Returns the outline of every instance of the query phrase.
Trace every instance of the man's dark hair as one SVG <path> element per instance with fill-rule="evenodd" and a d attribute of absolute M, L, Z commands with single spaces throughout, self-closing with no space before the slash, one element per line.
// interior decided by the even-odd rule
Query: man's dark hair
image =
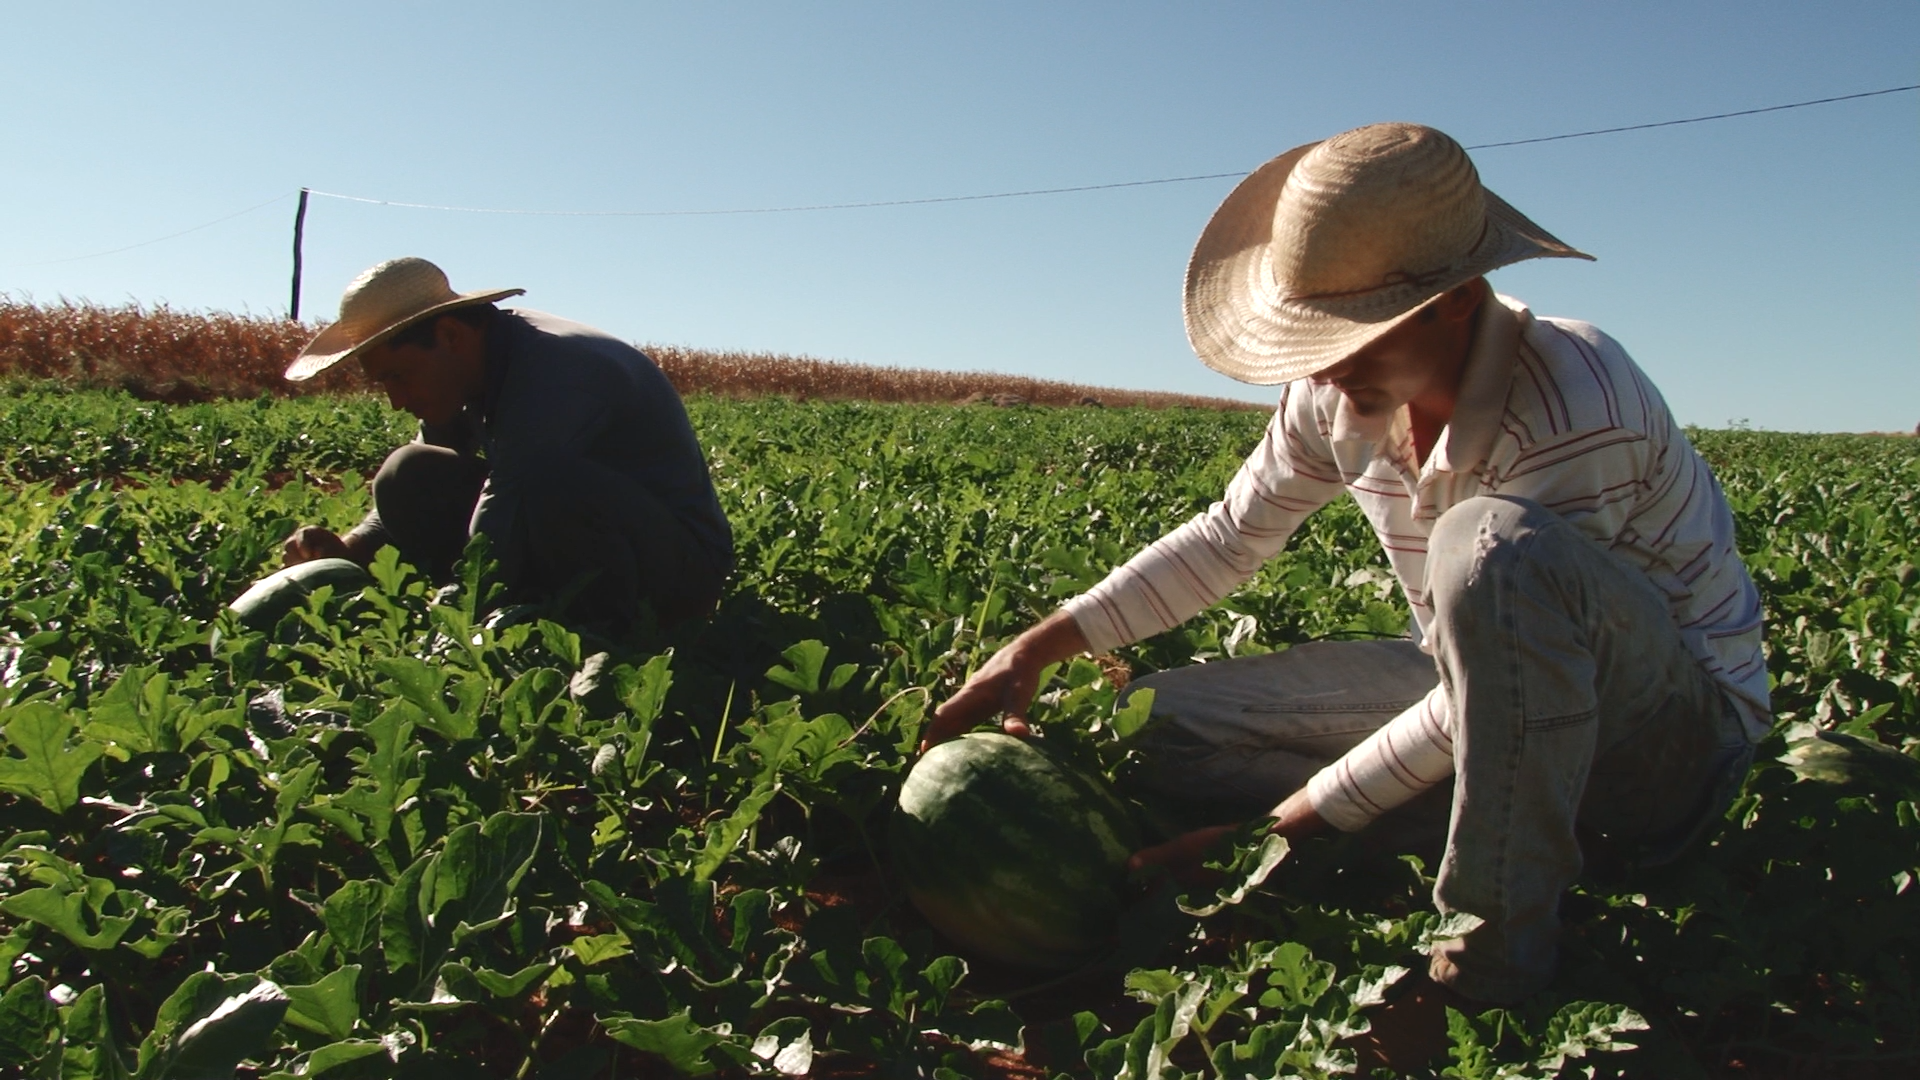
<path fill-rule="evenodd" d="M 498 311 L 493 305 L 484 303 L 462 306 L 446 311 L 435 317 L 421 319 L 391 336 L 386 343 L 392 348 L 411 347 L 432 349 L 436 340 L 436 328 L 440 318 L 453 318 L 477 329 L 486 329 Z"/>

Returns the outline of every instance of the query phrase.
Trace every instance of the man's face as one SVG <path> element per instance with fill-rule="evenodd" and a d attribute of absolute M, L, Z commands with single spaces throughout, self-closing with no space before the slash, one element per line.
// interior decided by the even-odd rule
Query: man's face
<path fill-rule="evenodd" d="M 1465 345 L 1456 328 L 1430 309 L 1416 315 L 1387 332 L 1341 362 L 1310 377 L 1314 384 L 1335 386 L 1358 416 L 1372 418 L 1390 416 L 1399 409 L 1440 389 L 1450 394 L 1454 386 L 1438 384 L 1457 375 L 1458 365 L 1453 355 Z"/>
<path fill-rule="evenodd" d="M 408 412 L 426 424 L 441 425 L 451 422 L 477 391 L 472 364 L 447 334 L 440 334 L 432 348 L 410 345 L 395 346 L 385 343 L 368 348 L 359 357 L 363 370 L 386 394 L 392 407 Z"/>

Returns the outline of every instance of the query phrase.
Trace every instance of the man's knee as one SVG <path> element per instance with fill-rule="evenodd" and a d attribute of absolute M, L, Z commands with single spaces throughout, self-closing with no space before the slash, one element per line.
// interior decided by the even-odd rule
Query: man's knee
<path fill-rule="evenodd" d="M 1437 613 L 1489 586 L 1492 578 L 1485 572 L 1491 564 L 1502 562 L 1523 567 L 1533 555 L 1534 539 L 1543 532 L 1565 527 L 1565 520 L 1535 501 L 1511 496 L 1476 496 L 1453 506 L 1437 520 L 1429 539 L 1427 569 L 1427 596 Z"/>
<path fill-rule="evenodd" d="M 485 480 L 485 464 L 446 448 L 422 443 L 409 443 L 390 453 L 370 485 L 374 506 L 388 535 L 406 559 L 437 578 L 445 575 L 465 545 L 472 513 Z"/>
<path fill-rule="evenodd" d="M 371 487 L 375 504 L 385 518 L 390 509 L 463 498 L 469 503 L 477 498 L 483 476 L 479 475 L 474 462 L 447 448 L 423 443 L 408 443 L 390 453 L 374 476 Z"/>

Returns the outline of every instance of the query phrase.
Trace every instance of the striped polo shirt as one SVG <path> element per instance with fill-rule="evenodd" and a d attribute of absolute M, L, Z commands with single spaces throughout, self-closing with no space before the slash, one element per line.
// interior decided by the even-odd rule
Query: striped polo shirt
<path fill-rule="evenodd" d="M 1481 307 L 1453 416 L 1423 466 L 1416 461 L 1408 410 L 1371 421 L 1353 414 L 1336 388 L 1302 379 L 1285 385 L 1266 434 L 1216 503 L 1136 555 L 1066 607 L 1095 651 L 1108 650 L 1170 629 L 1226 596 L 1281 550 L 1307 516 L 1346 490 L 1370 520 L 1406 596 L 1421 640 L 1433 614 L 1425 593 L 1427 539 L 1439 515 L 1470 497 L 1503 494 L 1530 499 L 1557 513 L 1643 573 L 1664 593 L 1687 649 L 1724 689 L 1754 740 L 1771 726 L 1760 597 L 1734 547 L 1734 524 L 1719 484 L 1672 417 L 1654 385 L 1617 343 L 1586 322 L 1535 317 L 1522 303 L 1501 295 Z M 1452 770 L 1452 719 L 1443 688 L 1437 689 L 1309 783 L 1316 809 L 1336 827 L 1351 830 L 1445 778 Z"/>

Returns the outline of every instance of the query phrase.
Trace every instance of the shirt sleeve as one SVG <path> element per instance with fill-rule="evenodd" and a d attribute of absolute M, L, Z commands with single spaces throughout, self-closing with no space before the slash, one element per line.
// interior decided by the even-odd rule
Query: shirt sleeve
<path fill-rule="evenodd" d="M 391 534 L 385 525 L 376 508 L 370 508 L 361 522 L 349 532 L 349 536 L 358 535 L 372 542 L 375 551 L 393 543 Z"/>
<path fill-rule="evenodd" d="M 1404 803 L 1447 778 L 1453 771 L 1453 720 L 1445 686 L 1436 686 L 1420 701 L 1413 704 L 1358 745 L 1309 779 L 1306 791 L 1318 815 L 1343 832 L 1358 831 L 1390 809 Z"/>
<path fill-rule="evenodd" d="M 1285 386 L 1282 400 L 1261 441 L 1237 473 L 1221 500 L 1146 548 L 1065 607 L 1095 651 L 1108 650 L 1173 628 L 1221 599 L 1256 573 L 1264 562 L 1280 551 L 1305 518 L 1345 490 L 1331 450 L 1314 410 L 1313 394 L 1302 383 Z"/>

